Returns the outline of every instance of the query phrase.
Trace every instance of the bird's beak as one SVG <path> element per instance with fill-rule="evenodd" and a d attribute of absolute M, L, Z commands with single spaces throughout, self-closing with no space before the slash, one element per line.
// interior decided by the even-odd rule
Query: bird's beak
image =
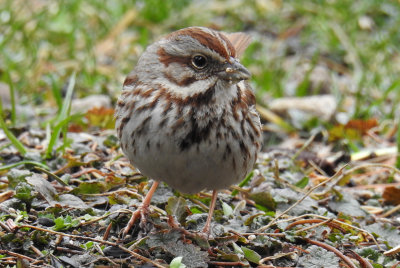
<path fill-rule="evenodd" d="M 224 65 L 224 69 L 218 73 L 219 77 L 224 80 L 235 82 L 238 82 L 242 80 L 248 80 L 251 76 L 250 72 L 236 59 L 232 58 Z"/>

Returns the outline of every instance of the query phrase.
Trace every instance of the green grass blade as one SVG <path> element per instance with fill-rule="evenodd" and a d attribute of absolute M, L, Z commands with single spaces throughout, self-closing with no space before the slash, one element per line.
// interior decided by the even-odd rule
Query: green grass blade
<path fill-rule="evenodd" d="M 400 169 L 400 127 L 398 124 L 397 131 L 397 153 L 396 168 Z"/>
<path fill-rule="evenodd" d="M 72 96 L 75 84 L 76 75 L 75 71 L 71 76 L 69 82 L 65 99 L 64 100 L 58 119 L 60 121 L 64 120 L 68 115 L 70 109 L 70 105 L 72 100 Z"/>
<path fill-rule="evenodd" d="M 50 170 L 50 168 L 46 165 L 42 163 L 34 161 L 24 160 L 19 162 L 6 165 L 0 166 L 0 171 L 8 170 L 18 166 L 28 164 L 40 167 L 41 168 L 46 170 Z"/>
<path fill-rule="evenodd" d="M 13 127 L 16 123 L 16 112 L 15 95 L 15 91 L 14 84 L 8 71 L 4 72 L 5 79 L 9 86 L 10 93 L 11 109 L 11 120 Z"/>
<path fill-rule="evenodd" d="M 60 88 L 57 86 L 57 82 L 55 80 L 53 76 L 50 76 L 51 84 L 51 88 L 53 96 L 56 102 L 59 109 L 61 109 L 63 101 L 62 102 L 62 97 Z"/>
<path fill-rule="evenodd" d="M 245 186 L 251 179 L 253 175 L 253 171 L 251 171 L 246 177 L 246 178 L 239 183 L 238 186 L 241 187 Z M 231 196 L 233 196 L 237 195 L 239 191 L 235 189 L 234 189 L 231 194 Z"/>
<path fill-rule="evenodd" d="M 0 98 L 0 126 L 3 130 L 8 139 L 11 141 L 14 146 L 20 153 L 20 154 L 24 156 L 27 152 L 27 151 L 24 145 L 15 137 L 13 133 L 9 131 L 3 117 L 3 111 L 2 102 Z"/>
<path fill-rule="evenodd" d="M 75 79 L 76 75 L 77 74 L 73 73 L 70 78 L 67 91 L 66 96 L 65 98 L 59 114 L 56 121 L 56 125 L 54 128 L 51 136 L 49 142 L 46 152 L 45 158 L 47 159 L 51 157 L 53 149 L 60 135 L 63 126 L 68 123 L 69 119 L 70 119 L 68 115 L 70 110 L 70 106 L 72 98 L 72 96 L 75 84 Z"/>

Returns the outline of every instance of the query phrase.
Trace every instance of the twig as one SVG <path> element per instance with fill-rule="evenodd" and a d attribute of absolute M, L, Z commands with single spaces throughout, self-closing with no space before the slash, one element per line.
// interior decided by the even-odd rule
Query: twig
<path fill-rule="evenodd" d="M 133 250 L 134 249 L 141 243 L 149 238 L 150 237 L 146 236 L 142 238 L 137 240 L 137 241 L 127 248 L 130 250 Z"/>
<path fill-rule="evenodd" d="M 290 256 L 294 254 L 297 254 L 297 252 L 291 251 L 293 252 L 280 253 L 274 254 L 276 255 L 266 257 L 264 258 L 259 261 L 259 264 L 264 264 L 264 262 L 273 260 L 278 259 L 284 257 Z"/>
<path fill-rule="evenodd" d="M 392 266 L 389 268 L 398 268 L 400 264 L 400 261 L 397 262 Z"/>
<path fill-rule="evenodd" d="M 373 267 L 370 262 L 369 262 L 363 258 L 355 252 L 352 250 L 349 249 L 345 251 L 345 254 L 350 257 L 356 259 L 362 266 L 362 268 L 373 268 Z"/>
<path fill-rule="evenodd" d="M 96 222 L 108 217 L 114 214 L 121 213 L 131 213 L 131 211 L 127 209 L 121 209 L 108 213 L 105 214 L 105 215 L 98 217 L 97 217 L 93 219 L 79 224 L 78 227 L 81 226 L 89 225 Z"/>
<path fill-rule="evenodd" d="M 0 250 L 0 254 L 8 255 L 23 259 L 25 259 L 31 262 L 35 261 L 35 259 L 29 257 L 21 254 L 17 253 L 7 250 Z"/>
<path fill-rule="evenodd" d="M 6 232 L 11 233 L 12 232 L 10 228 L 5 224 L 1 221 L 0 220 L 0 225 Z"/>
<path fill-rule="evenodd" d="M 84 254 L 84 251 L 76 250 L 64 247 L 56 247 L 54 248 L 58 251 L 67 253 L 80 255 Z"/>
<path fill-rule="evenodd" d="M 221 262 L 215 261 L 212 261 L 208 262 L 208 264 L 216 266 L 228 266 L 232 267 L 237 266 L 248 266 L 244 263 L 240 262 Z"/>
<path fill-rule="evenodd" d="M 269 233 L 259 232 L 255 232 L 253 233 L 239 233 L 243 236 L 247 236 L 254 235 L 262 236 L 260 235 L 275 237 L 284 237 L 287 235 L 283 233 Z"/>
<path fill-rule="evenodd" d="M 19 229 L 24 228 L 29 228 L 48 233 L 61 236 L 64 236 L 77 239 L 87 240 L 100 243 L 103 244 L 105 244 L 113 246 L 118 247 L 118 244 L 116 243 L 98 239 L 94 238 L 76 235 L 68 234 L 51 230 L 42 228 L 40 227 L 29 225 L 21 225 L 16 227 Z"/>
<path fill-rule="evenodd" d="M 400 204 L 398 205 L 386 212 L 379 217 L 383 218 L 386 218 L 396 212 L 400 210 Z"/>
<path fill-rule="evenodd" d="M 275 180 L 279 183 L 283 185 L 288 187 L 297 192 L 303 193 L 304 195 L 305 191 L 304 190 L 288 182 L 280 177 L 279 170 L 279 164 L 277 160 L 275 158 L 274 163 L 274 167 L 273 172 Z"/>
<path fill-rule="evenodd" d="M 294 266 L 283 266 L 267 265 L 260 265 L 256 267 L 259 268 L 291 268 Z"/>
<path fill-rule="evenodd" d="M 304 220 L 299 220 L 292 223 L 288 225 L 285 229 L 286 230 L 290 229 L 295 226 L 298 225 L 303 224 L 307 224 L 318 223 L 315 225 L 309 226 L 312 228 L 307 227 L 297 231 L 295 232 L 304 231 L 313 228 L 317 227 L 317 226 L 326 224 L 327 225 L 332 228 L 335 228 L 339 230 L 343 233 L 346 233 L 346 230 L 345 230 L 331 221 L 333 221 L 333 219 L 328 219 L 324 220 L 318 219 L 306 219 Z"/>
<path fill-rule="evenodd" d="M 40 257 L 44 257 L 44 254 L 37 248 L 33 245 L 31 245 L 30 248 L 34 253 Z"/>
<path fill-rule="evenodd" d="M 342 176 L 337 176 L 335 175 L 339 173 L 337 173 L 328 180 L 330 181 L 329 185 L 327 185 L 325 189 L 320 192 L 314 193 L 314 196 L 325 196 L 328 192 L 332 190 L 332 189 L 344 176 L 348 174 L 345 170 L 344 172 L 343 169 L 349 165 L 347 164 L 341 168 L 338 172 L 339 172 L 343 171 L 342 174 Z M 333 177 L 336 177 L 334 180 Z"/>
<path fill-rule="evenodd" d="M 209 209 L 205 204 L 198 200 L 190 197 L 190 201 L 200 206 L 200 207 L 206 211 L 210 210 Z"/>
<path fill-rule="evenodd" d="M 85 194 L 83 195 L 90 196 L 107 196 L 115 194 L 122 194 L 126 193 L 134 196 L 138 198 L 143 199 L 143 196 L 139 194 L 138 193 L 131 190 L 126 189 L 122 189 L 120 190 L 112 191 L 108 192 L 93 194 Z"/>
<path fill-rule="evenodd" d="M 317 171 L 324 176 L 328 177 L 326 176 L 328 176 L 325 171 L 320 168 L 314 161 L 310 160 L 308 160 L 308 163 Z"/>
<path fill-rule="evenodd" d="M 59 183 L 64 186 L 69 186 L 68 184 L 63 181 L 60 177 L 53 173 L 47 170 L 40 167 L 34 167 L 35 170 L 42 172 L 46 174 L 50 177 L 54 179 Z"/>
<path fill-rule="evenodd" d="M 276 158 L 274 161 L 274 167 L 273 172 L 275 180 L 280 183 L 284 185 L 287 185 L 287 183 L 283 180 L 280 178 L 279 169 L 279 164 Z"/>
<path fill-rule="evenodd" d="M 383 254 L 386 256 L 388 256 L 396 254 L 400 252 L 400 245 L 397 246 L 391 249 L 384 252 Z"/>
<path fill-rule="evenodd" d="M 303 145 L 292 157 L 291 160 L 294 161 L 295 161 L 302 152 L 313 142 L 316 136 L 316 134 L 313 134 Z"/>
<path fill-rule="evenodd" d="M 136 258 L 144 261 L 148 263 L 150 263 L 159 268 L 165 268 L 165 267 L 145 257 L 138 254 L 133 251 L 130 250 L 126 248 L 121 245 L 118 245 L 119 248 L 124 251 L 127 252 Z"/>
<path fill-rule="evenodd" d="M 345 172 L 345 175 L 347 175 L 354 172 L 355 171 L 359 169 L 375 167 L 380 167 L 389 169 L 400 175 L 400 170 L 393 166 L 385 164 L 375 163 L 367 163 L 362 165 L 356 166 L 350 169 Z"/>
<path fill-rule="evenodd" d="M 346 263 L 349 267 L 353 268 L 357 268 L 354 264 L 350 259 L 335 248 L 329 245 L 318 241 L 312 240 L 308 238 L 303 238 L 305 241 L 311 244 L 313 244 L 323 248 L 334 253 Z"/>
<path fill-rule="evenodd" d="M 316 189 L 326 184 L 336 178 L 343 174 L 342 173 L 343 169 L 348 165 L 344 165 L 338 172 L 328 179 L 320 183 L 313 187 L 301 198 L 291 206 L 283 212 L 281 213 L 273 219 L 270 223 L 263 227 L 262 227 L 255 231 L 258 232 L 263 232 L 263 231 L 268 229 L 269 228 L 280 218 L 295 207 L 300 203 L 307 197 Z"/>
<path fill-rule="evenodd" d="M 382 249 L 374 237 L 371 233 L 365 230 L 347 223 L 346 222 L 342 222 L 335 219 L 332 219 L 332 223 L 335 223 L 349 227 L 361 232 L 368 234 L 372 239 L 379 250 L 383 250 Z M 295 220 L 306 217 L 314 217 L 326 220 L 331 219 L 324 216 L 319 215 L 315 214 L 303 214 L 305 215 L 298 216 L 293 218 L 280 221 L 278 222 L 286 222 Z"/>
<path fill-rule="evenodd" d="M 21 225 L 16 228 L 29 228 L 49 233 L 56 235 L 65 236 L 72 238 L 91 241 L 109 245 L 120 248 L 122 250 L 129 253 L 134 257 L 148 263 L 150 263 L 157 267 L 161 268 L 165 268 L 165 267 L 141 255 L 130 250 L 129 250 L 123 246 L 116 243 L 88 237 L 76 235 L 67 234 L 55 231 L 42 228 L 30 225 Z"/>
<path fill-rule="evenodd" d="M 329 222 L 333 221 L 331 220 L 333 219 L 328 219 L 330 220 L 323 221 L 313 225 L 306 227 L 303 228 L 296 231 L 295 234 L 296 234 L 312 229 L 317 227 L 323 225 L 327 224 L 329 227 Z"/>
<path fill-rule="evenodd" d="M 110 232 L 112 228 L 113 223 L 111 222 L 110 222 L 106 229 L 106 230 L 103 235 L 103 240 L 107 240 L 109 236 Z"/>
<path fill-rule="evenodd" d="M 97 169 L 93 168 L 87 168 L 85 169 L 84 169 L 71 175 L 73 178 L 77 178 L 85 174 L 92 173 L 96 173 L 104 177 L 108 175 L 103 172 Z"/>

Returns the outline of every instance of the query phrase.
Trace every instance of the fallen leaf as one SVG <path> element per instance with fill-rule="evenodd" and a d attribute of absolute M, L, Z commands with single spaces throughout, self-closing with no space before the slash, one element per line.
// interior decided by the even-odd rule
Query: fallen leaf
<path fill-rule="evenodd" d="M 399 205 L 400 203 L 400 189 L 396 187 L 392 186 L 388 186 L 387 188 L 386 186 L 382 195 L 383 198 L 385 202 L 394 205 Z"/>

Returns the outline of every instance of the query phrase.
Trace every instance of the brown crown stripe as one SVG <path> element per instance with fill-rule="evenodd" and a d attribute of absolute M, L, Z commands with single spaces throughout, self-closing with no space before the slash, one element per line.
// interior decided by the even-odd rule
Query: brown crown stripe
<path fill-rule="evenodd" d="M 235 57 L 236 53 L 235 49 L 228 39 L 223 35 L 219 33 L 217 37 L 206 32 L 199 28 L 187 28 L 174 32 L 166 37 L 169 38 L 179 38 L 180 35 L 186 35 L 191 37 L 196 40 L 201 44 L 206 47 L 216 52 L 224 58 L 229 59 L 230 56 Z M 223 44 L 222 45 L 221 38 L 225 42 L 227 46 L 229 51 L 228 52 Z"/>
<path fill-rule="evenodd" d="M 236 50 L 235 48 L 228 38 L 223 34 L 219 32 L 218 33 L 219 37 L 224 40 L 228 48 L 230 56 L 235 57 L 236 57 Z"/>

